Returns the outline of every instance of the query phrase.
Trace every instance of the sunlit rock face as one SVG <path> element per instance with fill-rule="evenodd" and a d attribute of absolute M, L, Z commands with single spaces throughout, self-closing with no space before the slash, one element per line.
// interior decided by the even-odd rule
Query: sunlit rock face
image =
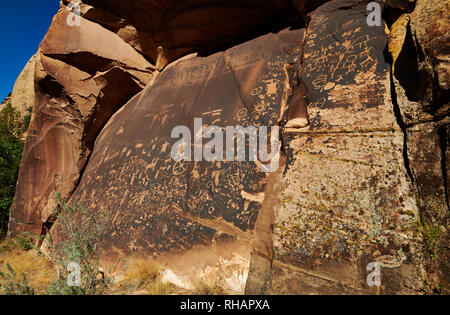
<path fill-rule="evenodd" d="M 369 27 L 365 19 L 366 5 L 357 1 L 332 1 L 311 13 L 305 41 L 300 78 L 307 89 L 307 111 L 309 126 L 299 129 L 286 129 L 283 134 L 286 148 L 286 167 L 272 185 L 276 195 L 270 207 L 265 208 L 256 229 L 262 237 L 257 244 L 253 260 L 248 290 L 255 293 L 341 293 L 377 292 L 366 284 L 367 266 L 372 262 L 377 262 L 383 267 L 383 277 L 388 280 L 383 287 L 383 293 L 412 292 L 420 287 L 422 279 L 416 275 L 421 271 L 420 246 L 415 239 L 411 220 L 418 212 L 413 186 L 404 161 L 404 133 L 399 126 L 391 96 L 390 67 L 383 55 L 387 39 L 384 27 Z"/>
<path fill-rule="evenodd" d="M 98 133 L 107 121 L 121 106 L 142 89 L 151 78 L 154 67 L 142 56 L 115 34 L 90 21 L 84 20 L 84 27 L 70 27 L 67 23 L 69 12 L 62 8 L 55 17 L 49 30 L 32 60 L 34 76 L 34 91 L 27 94 L 34 96 L 33 119 L 29 129 L 10 222 L 10 233 L 17 234 L 30 230 L 37 234 L 41 234 L 47 225 L 54 220 L 51 215 L 53 207 L 52 198 L 55 192 L 61 192 L 62 196 L 67 197 L 74 191 Z"/>
<path fill-rule="evenodd" d="M 101 240 L 102 262 L 113 265 L 122 257 L 145 257 L 165 265 L 164 279 L 190 291 L 200 279 L 221 284 L 227 292 L 259 294 L 419 293 L 447 278 L 444 267 L 433 269 L 426 246 L 413 223 L 421 216 L 443 227 L 448 226 L 448 44 L 437 39 L 449 33 L 444 18 L 449 6 L 438 1 L 388 1 L 380 26 L 369 26 L 367 0 L 304 1 L 201 1 L 85 1 L 78 1 L 81 16 L 79 26 L 66 24 L 74 17 L 65 0 L 33 60 L 34 70 L 34 107 L 10 222 L 11 236 L 27 231 L 44 234 L 49 227 L 57 241 L 64 227 L 55 223 L 53 195 L 57 192 L 75 202 L 85 202 L 89 215 L 105 218 L 106 227 Z M 251 140 L 245 141 L 246 162 L 211 160 L 176 162 L 171 153 L 179 138 L 171 136 L 175 127 L 184 126 L 190 131 L 191 154 L 205 147 L 210 139 L 194 142 L 198 118 L 201 132 L 211 125 L 224 131 L 215 137 L 226 146 L 226 126 L 281 128 L 273 154 L 277 167 L 271 172 L 262 171 L 267 160 L 250 160 Z M 373 283 L 373 265 L 380 269 L 381 283 Z"/>

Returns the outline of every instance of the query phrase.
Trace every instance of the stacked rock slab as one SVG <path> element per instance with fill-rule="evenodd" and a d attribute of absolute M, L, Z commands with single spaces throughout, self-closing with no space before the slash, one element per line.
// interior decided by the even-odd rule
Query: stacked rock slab
<path fill-rule="evenodd" d="M 61 9 L 55 17 L 50 28 L 32 61 L 33 69 L 25 69 L 34 73 L 34 84 L 28 84 L 33 90 L 27 94 L 35 96 L 33 113 L 33 118 L 29 128 L 17 187 L 17 191 L 12 208 L 9 229 L 10 235 L 17 235 L 28 230 L 41 236 L 54 220 L 52 216 L 55 193 L 59 193 L 66 199 L 74 191 L 98 133 L 111 116 L 126 102 L 143 88 L 150 79 L 153 67 L 149 62 L 115 34 L 88 20 L 83 20 L 83 27 L 71 26 L 67 25 L 68 11 Z"/>

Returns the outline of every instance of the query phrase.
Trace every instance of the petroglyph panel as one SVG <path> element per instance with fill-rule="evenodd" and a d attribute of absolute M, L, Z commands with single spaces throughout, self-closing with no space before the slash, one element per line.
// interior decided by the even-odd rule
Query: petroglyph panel
<path fill-rule="evenodd" d="M 286 157 L 285 169 L 275 178 L 271 188 L 277 195 L 270 207 L 264 207 L 256 226 L 257 236 L 252 257 L 247 292 L 258 294 L 331 294 L 411 292 L 421 286 L 421 246 L 416 237 L 412 222 L 418 213 L 414 189 L 404 159 L 405 136 L 398 124 L 390 94 L 390 68 L 383 56 L 387 41 L 384 27 L 368 27 L 366 23 L 366 1 L 350 0 L 336 0 L 329 2 L 310 14 L 311 21 L 308 26 L 304 50 L 304 57 L 300 76 L 307 91 L 306 101 L 309 126 L 302 128 L 286 128 L 282 134 Z M 372 288 L 367 285 L 367 266 L 371 261 L 382 264 L 382 288 Z"/>
<path fill-rule="evenodd" d="M 257 162 L 175 162 L 171 156 L 172 147 L 179 139 L 171 139 L 172 129 L 177 126 L 187 126 L 194 137 L 194 118 L 201 118 L 204 126 L 217 126 L 223 129 L 227 126 L 277 126 L 286 108 L 293 79 L 288 67 L 299 68 L 300 56 L 304 30 L 285 30 L 278 34 L 270 34 L 209 57 L 199 57 L 188 59 L 167 67 L 157 79 L 113 117 L 98 138 L 87 168 L 73 197 L 75 201 L 85 200 L 94 214 L 104 208 L 109 215 L 108 229 L 103 246 L 106 251 L 118 249 L 122 252 L 157 256 L 169 253 L 184 252 L 195 247 L 234 242 L 240 244 L 249 259 L 251 238 L 264 196 L 266 174 L 261 172 Z M 196 149 L 192 139 L 192 153 Z"/>
<path fill-rule="evenodd" d="M 390 94 L 389 78 L 390 68 L 384 56 L 387 41 L 384 26 L 376 27 L 369 27 L 366 21 L 366 15 L 367 9 L 365 1 L 331 1 L 310 14 L 312 20 L 308 27 L 304 56 L 304 64 L 302 74 L 302 79 L 308 90 L 308 113 L 310 124 L 309 130 L 322 130 L 391 129 L 396 127 L 396 121 L 393 112 Z"/>

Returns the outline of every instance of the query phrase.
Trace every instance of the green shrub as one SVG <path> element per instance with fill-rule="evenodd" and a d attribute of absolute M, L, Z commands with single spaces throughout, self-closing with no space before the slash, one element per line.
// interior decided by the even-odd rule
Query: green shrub
<path fill-rule="evenodd" d="M 99 273 L 99 260 L 98 245 L 101 233 L 104 231 L 104 220 L 101 215 L 91 216 L 86 210 L 84 204 L 74 203 L 70 205 L 57 194 L 56 201 L 60 205 L 57 210 L 58 226 L 60 228 L 58 231 L 61 241 L 57 246 L 53 246 L 53 241 L 49 239 L 49 245 L 51 259 L 55 265 L 60 267 L 58 280 L 52 284 L 48 291 L 48 294 L 55 295 L 93 295 L 105 293 L 112 281 L 109 277 Z M 80 266 L 81 276 L 81 283 L 80 287 L 71 287 L 66 283 L 69 276 L 67 269 L 70 263 L 76 263 Z"/>
<path fill-rule="evenodd" d="M 61 241 L 55 246 L 50 233 L 40 239 L 48 245 L 48 257 L 53 265 L 58 269 L 58 279 L 46 287 L 45 294 L 52 295 L 96 295 L 105 293 L 109 288 L 112 282 L 111 278 L 100 272 L 98 246 L 100 237 L 104 230 L 106 220 L 102 215 L 90 216 L 84 205 L 76 203 L 68 204 L 58 193 L 55 200 L 59 206 L 55 210 L 58 224 L 53 231 Z M 0 272 L 0 294 L 17 295 L 35 295 L 35 290 L 28 284 L 27 277 L 23 273 L 21 281 L 17 281 L 16 272 L 7 264 L 7 274 Z M 30 233 L 26 233 L 13 240 L 9 240 L 0 250 L 5 252 L 14 248 L 24 251 L 31 249 L 37 250 L 38 254 L 43 254 L 32 242 L 38 238 Z M 72 263 L 76 263 L 80 268 L 80 286 L 69 286 L 68 281 L 70 274 L 67 267 Z"/>
<path fill-rule="evenodd" d="M 34 244 L 34 240 L 38 240 L 38 237 L 33 235 L 31 232 L 26 232 L 21 235 L 18 236 L 14 239 L 7 239 L 0 247 L 0 252 L 4 251 L 8 251 L 13 249 L 17 249 L 22 251 L 25 252 L 32 249 L 36 249 L 36 246 Z"/>
<path fill-rule="evenodd" d="M 23 136 L 24 132 L 24 126 L 21 117 L 20 113 L 17 109 L 13 107 L 11 103 L 7 103 L 5 106 L 0 109 L 0 134 L 4 135 L 8 135 L 19 139 Z"/>
<path fill-rule="evenodd" d="M 422 216 L 420 216 L 415 223 L 414 221 L 414 226 L 421 235 L 431 255 L 431 259 L 438 259 L 441 250 L 440 245 L 441 237 L 443 234 L 439 225 L 426 222 Z"/>
<path fill-rule="evenodd" d="M 8 224 L 10 208 L 14 197 L 24 144 L 21 139 L 24 132 L 23 123 L 20 117 L 20 113 L 9 103 L 0 109 L 0 239 L 5 236 Z"/>

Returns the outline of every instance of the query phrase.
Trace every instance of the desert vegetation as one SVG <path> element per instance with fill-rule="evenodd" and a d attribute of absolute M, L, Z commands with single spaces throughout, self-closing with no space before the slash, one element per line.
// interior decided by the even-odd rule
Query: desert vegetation
<path fill-rule="evenodd" d="M 25 132 L 25 124 L 18 110 L 13 107 L 11 103 L 8 103 L 0 109 L 0 239 L 5 238 L 8 224 L 10 209 L 15 192 L 16 186 L 24 145 L 22 138 Z"/>
<path fill-rule="evenodd" d="M 112 294 L 166 295 L 175 294 L 201 294 L 216 295 L 225 293 L 217 284 L 210 285 L 203 281 L 199 282 L 194 291 L 187 292 L 170 283 L 164 281 L 162 275 L 163 267 L 148 259 L 134 259 L 118 262 L 117 266 L 124 265 L 115 273 L 117 277 L 112 276 L 114 270 L 101 270 L 100 265 L 99 244 L 105 221 L 101 216 L 90 216 L 83 203 L 67 203 L 59 194 L 54 198 L 58 205 L 54 210 L 59 222 L 53 231 L 42 237 L 26 233 L 13 239 L 7 239 L 0 244 L 0 294 L 11 295 L 89 295 Z M 74 263 L 80 266 L 80 283 L 76 286 L 69 286 L 67 279 L 71 276 L 69 265 Z M 41 248 L 34 245 L 38 243 L 42 243 Z M 54 238 L 58 238 L 59 242 L 55 242 Z"/>

